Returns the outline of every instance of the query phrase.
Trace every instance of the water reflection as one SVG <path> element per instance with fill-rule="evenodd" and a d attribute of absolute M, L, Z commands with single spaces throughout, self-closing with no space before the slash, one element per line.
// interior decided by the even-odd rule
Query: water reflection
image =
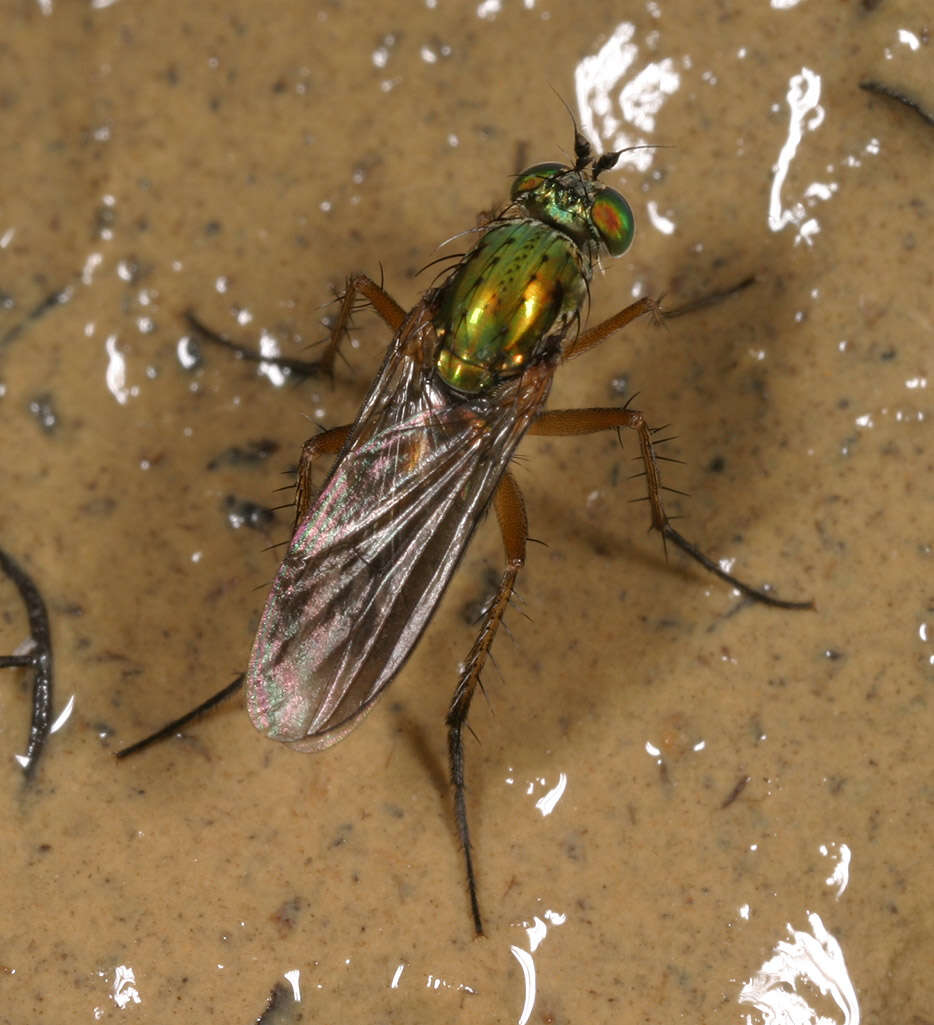
<path fill-rule="evenodd" d="M 519 964 L 523 975 L 524 991 L 523 1004 L 516 1025 L 526 1025 L 530 1018 L 535 1005 L 537 990 L 537 979 L 535 961 L 533 955 L 547 936 L 550 926 L 554 927 L 562 925 L 568 920 L 566 915 L 549 909 L 544 912 L 543 916 L 534 916 L 531 923 L 522 923 L 528 938 L 528 950 L 514 944 L 510 945 L 510 951 Z"/>
<path fill-rule="evenodd" d="M 124 1010 L 133 1005 L 140 1005 L 142 1001 L 137 985 L 134 969 L 130 966 L 121 964 L 114 968 L 113 975 L 109 988 L 108 997 L 117 1009 Z M 92 1011 L 92 1016 L 95 1021 L 101 1020 L 109 1009 L 105 1006 L 95 1006 Z M 98 976 L 103 979 L 108 979 L 108 972 L 97 972 Z"/>
<path fill-rule="evenodd" d="M 575 69 L 575 89 L 582 130 L 592 141 L 604 144 L 611 150 L 651 144 L 659 112 L 665 103 L 681 86 L 681 77 L 674 60 L 670 56 L 657 61 L 646 61 L 641 69 L 634 69 L 641 50 L 635 41 L 636 27 L 630 22 L 621 22 L 598 52 L 581 60 Z M 629 165 L 642 172 L 648 171 L 653 158 L 650 148 L 623 154 L 617 166 Z"/>
<path fill-rule="evenodd" d="M 534 796 L 536 789 L 547 787 L 546 793 L 536 800 L 535 806 L 544 818 L 551 814 L 566 791 L 568 780 L 566 772 L 559 771 L 557 780 L 553 785 L 549 786 L 547 777 L 541 776 L 528 780 L 525 784 L 525 793 L 529 796 Z M 504 781 L 508 785 L 513 785 L 517 782 L 513 768 L 509 767 Z"/>
<path fill-rule="evenodd" d="M 763 1025 L 838 1025 L 859 1025 L 860 1017 L 856 993 L 849 975 L 840 943 L 827 931 L 818 913 L 810 913 L 807 918 L 812 931 L 794 930 L 790 924 L 786 927 L 792 940 L 777 942 L 774 954 L 742 988 L 738 1002 L 753 1005 L 761 1015 Z M 827 1000 L 818 1000 L 818 993 L 821 998 L 829 998 L 844 1015 L 840 1019 L 820 1013 L 814 1003 L 827 1005 Z M 746 1015 L 747 1025 L 753 1020 Z"/>
<path fill-rule="evenodd" d="M 835 895 L 838 900 L 846 889 L 849 882 L 849 869 L 851 858 L 851 850 L 846 843 L 837 844 L 833 843 L 830 844 L 820 844 L 819 849 L 820 853 L 826 857 L 833 857 L 835 848 L 837 853 L 837 861 L 830 876 L 825 879 L 826 884 L 836 889 Z"/>
<path fill-rule="evenodd" d="M 808 208 L 801 200 L 783 208 L 781 195 L 792 163 L 806 133 L 815 131 L 824 123 L 825 111 L 819 103 L 821 92 L 821 77 L 808 68 L 802 68 L 801 72 L 791 77 L 785 99 L 790 111 L 788 134 L 773 168 L 774 175 L 770 191 L 768 221 L 770 229 L 778 232 L 790 223 L 799 229 L 795 239 L 796 244 L 802 240 L 810 245 L 814 236 L 821 230 L 816 218 L 808 216 Z M 811 201 L 821 198 L 828 198 L 837 188 L 835 183 L 816 189 L 805 190 L 805 197 Z"/>

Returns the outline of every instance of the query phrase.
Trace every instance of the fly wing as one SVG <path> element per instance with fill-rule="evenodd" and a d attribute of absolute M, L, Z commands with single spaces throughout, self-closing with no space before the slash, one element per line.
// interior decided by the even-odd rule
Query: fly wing
<path fill-rule="evenodd" d="M 359 723 L 406 660 L 435 609 L 474 528 L 488 504 L 518 442 L 547 397 L 554 367 L 543 363 L 498 386 L 484 399 L 453 398 L 431 371 L 436 338 L 427 303 L 421 303 L 403 324 L 330 476 L 293 537 L 266 604 L 254 645 L 246 680 L 248 710 L 254 725 L 271 737 L 304 750 L 318 750 L 337 742 Z"/>

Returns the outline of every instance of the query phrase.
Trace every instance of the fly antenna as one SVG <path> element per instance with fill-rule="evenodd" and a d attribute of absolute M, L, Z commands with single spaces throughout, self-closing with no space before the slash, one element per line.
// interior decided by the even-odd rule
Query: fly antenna
<path fill-rule="evenodd" d="M 571 121 L 574 132 L 575 171 L 580 172 L 587 167 L 593 157 L 592 147 L 581 131 L 573 112 L 568 104 L 557 90 L 551 87 L 559 101 L 564 107 Z"/>
<path fill-rule="evenodd" d="M 593 157 L 591 145 L 575 123 L 575 138 L 574 145 L 576 161 L 574 170 L 581 173 L 590 163 Z"/>
<path fill-rule="evenodd" d="M 600 174 L 615 167 L 619 159 L 623 154 L 637 150 L 646 149 L 669 148 L 675 148 L 667 144 L 641 144 L 639 145 L 625 147 L 616 151 L 605 153 L 600 156 L 594 161 L 592 171 L 592 177 L 595 181 Z"/>

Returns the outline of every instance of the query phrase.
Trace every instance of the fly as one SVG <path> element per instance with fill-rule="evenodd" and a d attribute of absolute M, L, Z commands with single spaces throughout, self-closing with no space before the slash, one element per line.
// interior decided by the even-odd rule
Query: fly
<path fill-rule="evenodd" d="M 460 673 L 446 718 L 455 817 L 464 854 L 472 922 L 477 935 L 483 932 L 466 810 L 463 732 L 473 697 L 526 555 L 527 521 L 522 494 L 508 465 L 523 435 L 579 435 L 624 428 L 635 431 L 645 472 L 652 528 L 711 572 L 755 600 L 783 608 L 808 608 L 809 602 L 786 602 L 735 579 L 675 530 L 663 509 L 659 469 L 650 429 L 642 413 L 631 408 L 543 409 L 557 368 L 645 314 L 661 317 L 658 302 L 644 297 L 598 325 L 581 331 L 581 311 L 601 255 L 621 256 L 633 242 L 634 217 L 626 199 L 597 179 L 616 165 L 622 150 L 595 157 L 582 134 L 575 132 L 575 164 L 539 163 L 515 177 L 508 207 L 483 227 L 475 245 L 408 313 L 378 284 L 362 273 L 350 276 L 320 369 L 330 368 L 361 295 L 394 333 L 383 363 L 354 423 L 326 431 L 305 442 L 297 474 L 295 520 L 291 541 L 266 602 L 246 673 L 199 708 L 119 754 L 125 755 L 169 734 L 245 682 L 248 714 L 261 732 L 300 751 L 318 751 L 337 743 L 362 722 L 403 666 L 433 614 L 480 518 L 490 506 L 496 511 L 505 549 L 505 568 Z M 313 491 L 311 467 L 325 455 L 337 456 L 322 489 Z"/>

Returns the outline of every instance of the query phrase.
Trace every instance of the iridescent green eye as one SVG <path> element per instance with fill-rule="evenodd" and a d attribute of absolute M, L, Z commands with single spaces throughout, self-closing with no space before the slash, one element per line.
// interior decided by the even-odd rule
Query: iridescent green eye
<path fill-rule="evenodd" d="M 629 247 L 633 239 L 635 227 L 633 213 L 630 206 L 624 197 L 613 189 L 604 186 L 593 202 L 590 213 L 591 219 L 610 255 L 615 257 L 623 254 Z"/>
<path fill-rule="evenodd" d="M 559 163 L 547 162 L 534 165 L 526 169 L 517 177 L 512 186 L 511 197 L 514 201 L 521 195 L 533 191 L 539 187 L 545 179 L 555 177 L 569 170 L 566 166 Z"/>

